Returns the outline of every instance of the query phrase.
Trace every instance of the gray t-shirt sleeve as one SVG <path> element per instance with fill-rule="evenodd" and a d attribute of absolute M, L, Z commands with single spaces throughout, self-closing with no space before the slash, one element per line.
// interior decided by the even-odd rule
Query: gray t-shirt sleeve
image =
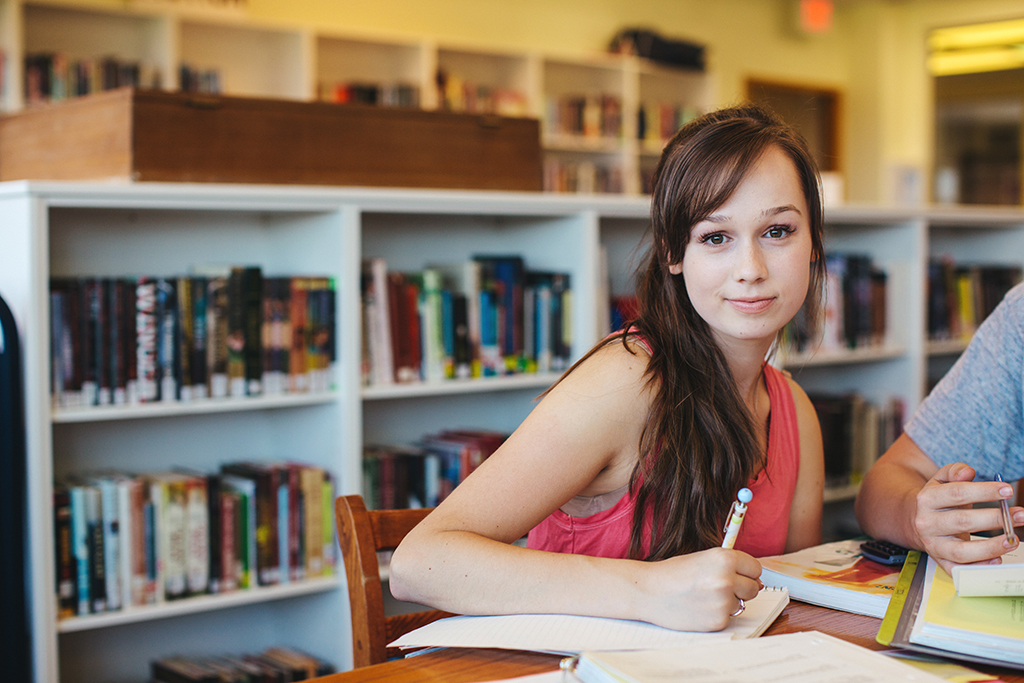
<path fill-rule="evenodd" d="M 907 435 L 940 467 L 951 462 L 966 462 L 978 471 L 979 479 L 990 480 L 999 472 L 1008 482 L 1024 477 L 1024 283 L 1013 288 L 977 331 L 967 349 L 920 406 L 906 427 Z"/>

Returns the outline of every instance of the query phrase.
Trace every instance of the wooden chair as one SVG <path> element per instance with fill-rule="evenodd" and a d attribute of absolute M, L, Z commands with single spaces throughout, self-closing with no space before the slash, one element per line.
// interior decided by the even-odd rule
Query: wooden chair
<path fill-rule="evenodd" d="M 410 530 L 429 513 L 431 509 L 416 509 L 368 511 L 361 496 L 349 495 L 336 498 L 335 509 L 339 543 L 346 572 L 351 613 L 354 668 L 383 662 L 403 654 L 398 648 L 387 648 L 387 643 L 408 632 L 438 619 L 452 615 L 444 611 L 428 610 L 385 617 L 377 551 L 393 550 Z"/>

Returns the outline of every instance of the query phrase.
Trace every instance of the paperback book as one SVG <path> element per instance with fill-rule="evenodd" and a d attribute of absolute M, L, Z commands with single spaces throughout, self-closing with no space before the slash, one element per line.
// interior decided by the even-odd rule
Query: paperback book
<path fill-rule="evenodd" d="M 884 615 L 899 575 L 899 569 L 877 563 L 861 555 L 860 539 L 833 542 L 782 555 L 761 558 L 762 569 L 761 580 L 766 586 L 786 587 L 794 599 L 834 609 L 880 618 Z"/>

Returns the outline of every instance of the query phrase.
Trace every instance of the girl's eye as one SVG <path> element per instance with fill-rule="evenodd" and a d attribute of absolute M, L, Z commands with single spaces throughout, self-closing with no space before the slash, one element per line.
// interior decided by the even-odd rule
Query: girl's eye
<path fill-rule="evenodd" d="M 775 239 L 780 239 L 793 232 L 792 227 L 781 225 L 776 225 L 768 229 L 765 234 L 770 238 Z"/>
<path fill-rule="evenodd" d="M 721 233 L 709 233 L 709 234 L 702 236 L 699 241 L 703 244 L 720 245 L 724 243 L 725 239 L 725 235 Z"/>

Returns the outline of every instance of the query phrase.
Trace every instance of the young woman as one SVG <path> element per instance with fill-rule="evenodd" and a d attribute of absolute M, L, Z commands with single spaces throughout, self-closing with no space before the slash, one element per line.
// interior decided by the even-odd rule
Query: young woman
<path fill-rule="evenodd" d="M 637 619 L 680 630 L 719 630 L 758 592 L 761 567 L 754 557 L 796 550 L 820 542 L 823 466 L 820 428 L 808 397 L 792 380 L 765 363 L 781 329 L 806 301 L 817 304 L 824 276 L 823 221 L 816 168 L 800 137 L 770 113 L 752 105 L 713 112 L 686 125 L 667 145 L 656 172 L 652 203 L 652 245 L 646 266 L 637 274 L 638 318 L 596 346 L 554 385 L 511 437 L 408 536 L 392 557 L 390 585 L 395 597 L 462 614 L 561 613 Z M 735 550 L 721 548 L 723 527 L 732 502 L 742 486 L 754 492 Z M 527 549 L 511 544 L 529 532 Z"/>

